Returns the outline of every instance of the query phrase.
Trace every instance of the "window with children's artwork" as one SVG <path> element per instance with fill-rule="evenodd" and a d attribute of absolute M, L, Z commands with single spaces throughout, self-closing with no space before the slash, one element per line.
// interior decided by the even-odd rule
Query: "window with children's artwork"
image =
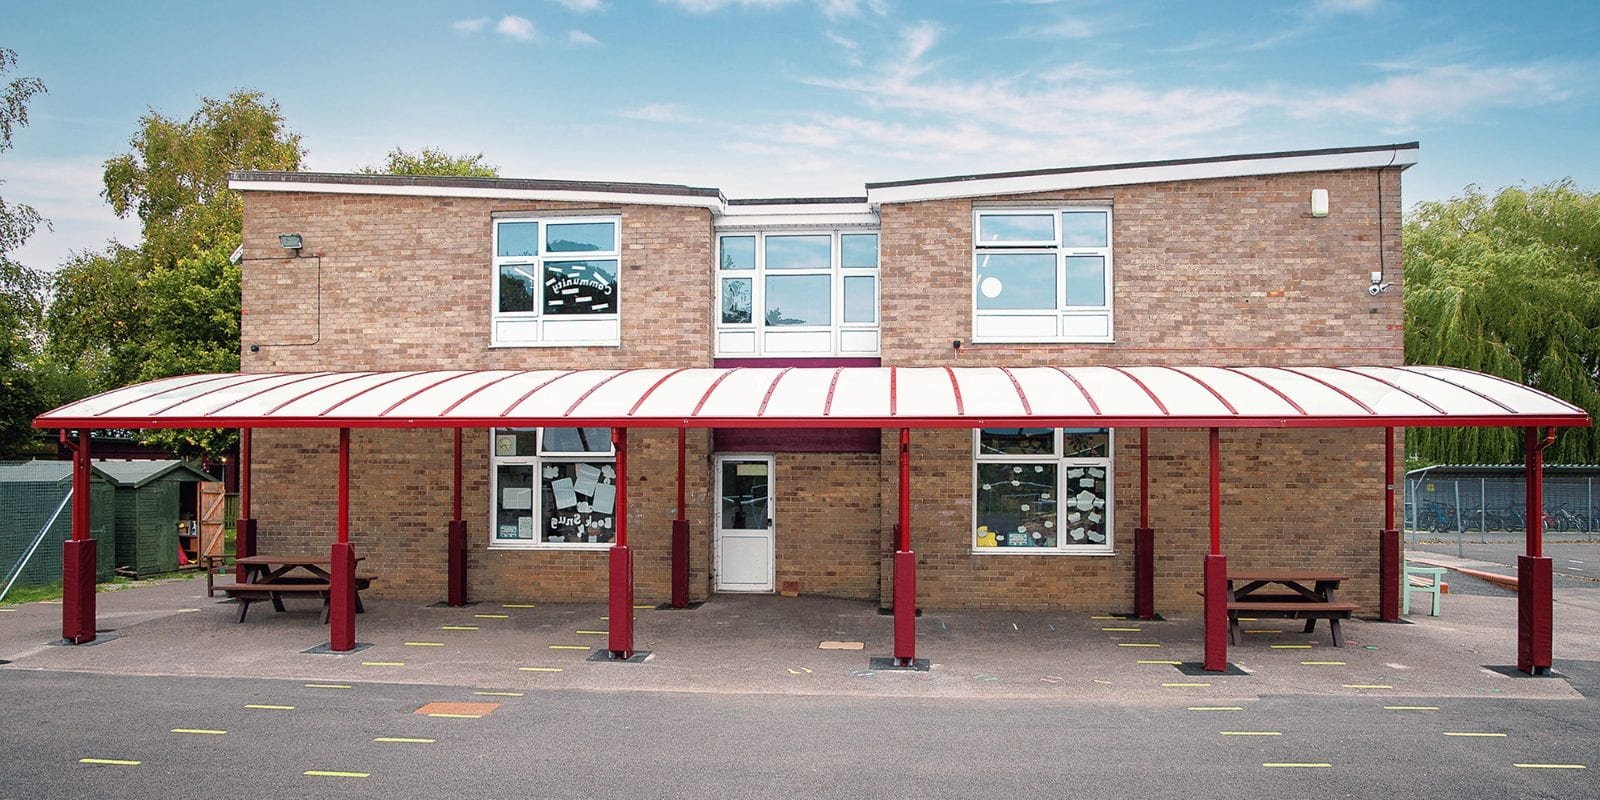
<path fill-rule="evenodd" d="M 615 540 L 616 470 L 610 428 L 501 428 L 492 430 L 492 508 L 491 547 L 560 547 L 585 548 L 611 545 Z"/>
<path fill-rule="evenodd" d="M 986 428 L 975 431 L 973 550 L 982 553 L 1084 554 L 1099 555 L 1113 552 L 1112 525 L 1111 432 L 1105 428 Z"/>

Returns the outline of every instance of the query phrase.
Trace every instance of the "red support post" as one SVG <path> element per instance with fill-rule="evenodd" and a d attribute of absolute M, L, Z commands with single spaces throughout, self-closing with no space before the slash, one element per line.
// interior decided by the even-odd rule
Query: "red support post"
<path fill-rule="evenodd" d="M 609 552 L 609 605 L 608 648 L 613 659 L 624 660 L 632 658 L 634 651 L 633 622 L 633 599 L 634 595 L 632 554 L 627 542 L 627 516 L 628 512 L 626 496 L 627 472 L 627 441 L 625 429 L 612 428 L 612 437 L 616 461 L 616 487 L 614 517 L 616 528 L 616 540 Z"/>
<path fill-rule="evenodd" d="M 1211 428 L 1209 434 L 1210 466 L 1210 551 L 1204 561 L 1204 669 L 1208 671 L 1227 671 L 1227 639 L 1228 633 L 1226 559 L 1221 550 L 1220 453 L 1220 437 L 1218 428 Z"/>
<path fill-rule="evenodd" d="M 448 525 L 446 546 L 447 554 L 447 605 L 454 607 L 465 605 L 467 570 L 467 552 L 466 525 L 462 517 L 462 496 L 463 430 L 455 427 L 453 438 L 453 455 L 454 461 L 452 503 L 452 519 Z"/>
<path fill-rule="evenodd" d="M 894 657 L 896 665 L 908 667 L 915 665 L 916 560 L 910 545 L 910 436 L 908 428 L 901 428 L 899 436 L 899 484 L 897 540 L 894 562 Z"/>
<path fill-rule="evenodd" d="M 1393 427 L 1386 427 L 1385 432 L 1385 462 L 1384 527 L 1380 534 L 1380 554 L 1379 575 L 1380 591 L 1379 616 L 1382 621 L 1394 622 L 1399 621 L 1403 575 L 1400 532 L 1395 528 L 1395 432 Z"/>
<path fill-rule="evenodd" d="M 686 428 L 679 428 L 677 439 L 677 515 L 673 523 L 671 545 L 671 607 L 684 609 L 688 604 L 689 568 L 689 532 L 686 512 Z"/>
<path fill-rule="evenodd" d="M 1154 597 L 1154 575 L 1155 555 L 1154 532 L 1149 523 L 1148 448 L 1149 428 L 1142 428 L 1140 432 L 1140 525 L 1134 530 L 1134 584 L 1135 614 L 1140 619 L 1152 619 L 1156 617 Z"/>
<path fill-rule="evenodd" d="M 256 554 L 256 538 L 257 526 L 251 510 L 252 432 L 251 428 L 242 428 L 240 434 L 239 481 L 240 508 L 239 517 L 236 521 L 235 558 L 252 556 Z M 235 581 L 241 583 L 246 581 L 245 567 L 236 563 L 235 572 Z"/>
<path fill-rule="evenodd" d="M 330 650 L 337 652 L 347 652 L 355 649 L 354 551 L 349 539 L 350 428 L 339 428 L 337 533 L 338 539 L 331 548 L 329 608 Z"/>
<path fill-rule="evenodd" d="M 71 538 L 63 544 L 63 587 L 62 622 L 63 640 L 73 644 L 86 644 L 96 639 L 96 618 L 97 542 L 91 538 L 90 500 L 92 465 L 90 446 L 91 431 L 85 429 L 78 432 L 78 443 L 73 449 Z"/>
<path fill-rule="evenodd" d="M 1553 651 L 1553 561 L 1542 554 L 1543 515 L 1542 482 L 1543 450 L 1554 442 L 1554 428 L 1541 442 L 1538 428 L 1527 428 L 1526 433 L 1526 542 L 1527 554 L 1518 557 L 1518 670 L 1531 675 L 1547 674 L 1551 668 Z"/>

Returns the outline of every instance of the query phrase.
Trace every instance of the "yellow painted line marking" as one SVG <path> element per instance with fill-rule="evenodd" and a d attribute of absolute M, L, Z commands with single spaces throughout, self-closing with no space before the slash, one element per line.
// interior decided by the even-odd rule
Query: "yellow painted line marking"
<path fill-rule="evenodd" d="M 245 704 L 244 708 L 267 710 L 293 710 L 296 706 L 288 705 L 249 704 Z"/>
<path fill-rule="evenodd" d="M 1106 632 L 1140 632 L 1142 628 L 1136 627 L 1116 627 L 1104 626 L 1099 629 Z"/>
<path fill-rule="evenodd" d="M 1249 629 L 1242 632 L 1248 634 L 1278 634 L 1283 633 L 1283 631 L 1271 629 Z"/>
<path fill-rule="evenodd" d="M 562 672 L 564 668 L 541 667 L 518 667 L 519 671 L 536 672 Z"/>
<path fill-rule="evenodd" d="M 1173 660 L 1164 660 L 1142 659 L 1135 662 L 1139 664 L 1158 665 L 1171 665 L 1176 666 L 1181 664 L 1181 661 Z"/>
<path fill-rule="evenodd" d="M 1519 768 L 1542 769 L 1568 769 L 1579 770 L 1586 769 L 1587 765 L 1577 764 L 1550 764 L 1528 763 L 1515 763 L 1512 765 Z"/>
<path fill-rule="evenodd" d="M 1271 731 L 1219 731 L 1220 735 L 1227 736 L 1282 736 L 1281 732 Z"/>
<path fill-rule="evenodd" d="M 1272 649 L 1310 649 L 1312 645 L 1306 644 L 1274 644 L 1268 646 Z"/>
<path fill-rule="evenodd" d="M 1204 687 L 1210 687 L 1212 684 L 1204 682 L 1194 682 L 1190 683 L 1178 682 L 1173 682 L 1169 683 L 1162 683 L 1161 686 L 1165 688 L 1181 688 Z"/>
<path fill-rule="evenodd" d="M 1112 620 L 1119 619 L 1118 617 L 1107 615 L 1095 615 L 1090 617 L 1091 620 Z"/>
<path fill-rule="evenodd" d="M 373 740 L 374 742 L 395 743 L 434 743 L 435 739 L 427 738 L 384 737 L 378 737 Z"/>
<path fill-rule="evenodd" d="M 426 716 L 440 718 L 465 719 L 480 719 L 484 715 L 476 714 L 435 713 L 431 713 Z"/>
<path fill-rule="evenodd" d="M 1316 666 L 1342 666 L 1347 664 L 1343 661 L 1325 661 L 1311 660 L 1309 661 L 1301 661 L 1301 665 Z"/>
<path fill-rule="evenodd" d="M 1470 737 L 1505 738 L 1508 734 L 1495 732 L 1445 732 L 1444 735 L 1454 737 Z"/>
<path fill-rule="evenodd" d="M 521 692 L 508 692 L 486 691 L 476 691 L 472 694 L 479 696 L 494 696 L 517 697 L 521 697 L 525 694 Z"/>
<path fill-rule="evenodd" d="M 439 642 L 405 642 L 404 646 L 425 647 L 443 647 L 445 643 Z"/>
<path fill-rule="evenodd" d="M 1157 648 L 1162 646 L 1158 643 L 1118 643 L 1118 647 Z"/>
<path fill-rule="evenodd" d="M 548 649 L 559 650 L 579 650 L 586 651 L 592 649 L 588 646 L 570 645 L 550 645 Z"/>
<path fill-rule="evenodd" d="M 1265 762 L 1262 766 L 1268 768 L 1331 768 L 1331 763 L 1309 762 Z"/>
<path fill-rule="evenodd" d="M 535 604 L 511 604 L 502 604 L 501 608 L 516 609 L 527 609 L 536 607 Z"/>
<path fill-rule="evenodd" d="M 1193 711 L 1242 711 L 1244 708 L 1237 706 L 1192 706 L 1187 709 Z"/>
<path fill-rule="evenodd" d="M 369 777 L 369 773 L 361 772 L 330 771 L 321 770 L 308 770 L 302 774 L 306 776 L 331 777 L 360 778 L 365 778 Z"/>
<path fill-rule="evenodd" d="M 640 605 L 634 605 L 633 608 L 636 609 L 653 609 L 654 605 L 642 604 Z"/>
<path fill-rule="evenodd" d="M 223 735 L 227 734 L 227 730 L 203 729 L 174 728 L 169 732 L 183 734 Z"/>
<path fill-rule="evenodd" d="M 1341 687 L 1352 689 L 1392 689 L 1393 685 L 1373 684 L 1345 684 Z"/>
<path fill-rule="evenodd" d="M 502 614 L 474 614 L 474 618 L 485 619 L 509 619 L 510 615 Z"/>
<path fill-rule="evenodd" d="M 113 759 L 91 758 L 80 758 L 78 763 L 91 764 L 129 766 L 137 766 L 143 762 L 136 760 Z"/>
<path fill-rule="evenodd" d="M 440 630 L 465 631 L 475 631 L 479 630 L 479 626 L 441 626 Z"/>
<path fill-rule="evenodd" d="M 1440 708 L 1436 706 L 1384 706 L 1385 710 L 1425 711 L 1436 711 Z"/>
<path fill-rule="evenodd" d="M 1259 621 L 1258 618 L 1248 617 L 1241 617 L 1243 616 L 1235 618 L 1241 622 L 1252 622 Z"/>
<path fill-rule="evenodd" d="M 575 633 L 579 635 L 608 635 L 610 631 L 592 630 L 577 630 Z"/>
<path fill-rule="evenodd" d="M 363 661 L 361 665 L 371 667 L 393 667 L 404 666 L 404 662 L 380 661 Z"/>
<path fill-rule="evenodd" d="M 351 685 L 341 684 L 328 684 L 308 683 L 303 686 L 307 688 L 332 689 L 351 689 Z"/>

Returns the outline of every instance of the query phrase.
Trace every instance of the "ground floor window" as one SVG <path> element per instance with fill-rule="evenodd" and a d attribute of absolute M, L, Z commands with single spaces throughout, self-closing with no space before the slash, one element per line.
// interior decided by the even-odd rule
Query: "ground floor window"
<path fill-rule="evenodd" d="M 1107 554 L 1113 552 L 1111 434 L 1107 428 L 985 428 L 974 432 L 974 551 L 984 553 L 1034 553 Z"/>
<path fill-rule="evenodd" d="M 490 545 L 500 547 L 563 547 L 582 548 L 613 543 L 615 536 L 616 471 L 610 428 L 499 428 L 492 431 L 491 454 L 492 521 Z"/>

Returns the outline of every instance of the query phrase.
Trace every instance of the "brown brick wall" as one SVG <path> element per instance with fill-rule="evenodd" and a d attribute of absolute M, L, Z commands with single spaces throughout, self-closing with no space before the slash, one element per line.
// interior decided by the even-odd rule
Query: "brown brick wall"
<path fill-rule="evenodd" d="M 884 552 L 880 531 L 881 519 L 877 487 L 873 483 L 880 471 L 878 454 L 834 453 L 781 453 L 776 455 L 776 575 L 780 589 L 786 581 L 796 582 L 799 593 L 876 601 L 879 589 L 879 562 Z"/>

